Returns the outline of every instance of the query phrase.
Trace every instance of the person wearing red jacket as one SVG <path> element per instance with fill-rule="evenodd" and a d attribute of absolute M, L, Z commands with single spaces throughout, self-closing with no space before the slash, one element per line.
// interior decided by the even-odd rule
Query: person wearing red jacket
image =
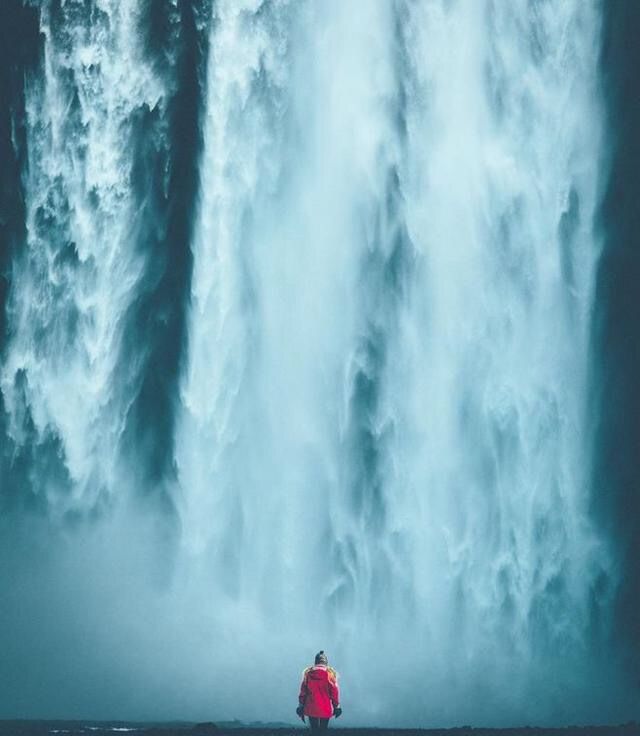
<path fill-rule="evenodd" d="M 331 716 L 339 717 L 342 712 L 339 702 L 339 689 L 337 681 L 337 672 L 328 666 L 328 660 L 324 651 L 320 651 L 315 657 L 315 663 L 313 667 L 309 667 L 304 670 L 299 696 L 299 705 L 296 712 L 303 722 L 307 715 L 312 731 L 326 729 Z"/>

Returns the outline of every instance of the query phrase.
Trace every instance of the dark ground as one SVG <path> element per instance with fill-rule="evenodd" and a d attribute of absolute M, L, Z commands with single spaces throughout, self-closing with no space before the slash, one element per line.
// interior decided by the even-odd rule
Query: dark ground
<path fill-rule="evenodd" d="M 252 725 L 246 726 L 240 723 L 196 724 L 179 722 L 173 723 L 141 723 L 121 722 L 0 720 L 0 736 L 286 736 L 290 733 L 303 734 L 307 730 L 303 725 L 271 724 Z M 409 729 L 341 728 L 332 724 L 331 730 L 339 731 L 339 736 L 365 736 L 373 732 L 377 736 L 640 736 L 640 722 L 609 726 L 573 726 L 558 728 L 523 727 L 499 729 L 467 726 L 445 729 Z"/>

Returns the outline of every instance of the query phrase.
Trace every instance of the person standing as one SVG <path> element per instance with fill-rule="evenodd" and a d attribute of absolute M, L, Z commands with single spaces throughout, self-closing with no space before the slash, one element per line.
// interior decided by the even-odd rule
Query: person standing
<path fill-rule="evenodd" d="M 337 672 L 328 665 L 328 658 L 322 649 L 315 657 L 314 666 L 306 668 L 303 673 L 299 696 L 299 703 L 296 713 L 304 722 L 306 715 L 309 719 L 310 726 L 312 731 L 323 730 L 327 729 L 329 720 L 332 716 L 339 717 L 342 712 L 339 702 L 339 689 L 337 681 Z"/>

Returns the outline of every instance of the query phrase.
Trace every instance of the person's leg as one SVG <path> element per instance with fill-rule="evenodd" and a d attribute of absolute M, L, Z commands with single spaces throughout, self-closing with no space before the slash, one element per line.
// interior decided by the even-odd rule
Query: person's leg
<path fill-rule="evenodd" d="M 318 724 L 319 719 L 315 717 L 310 717 L 309 715 L 309 723 L 311 731 L 313 732 L 317 731 L 319 727 Z"/>
<path fill-rule="evenodd" d="M 328 727 L 329 719 L 327 718 L 318 718 L 318 730 L 326 730 Z"/>

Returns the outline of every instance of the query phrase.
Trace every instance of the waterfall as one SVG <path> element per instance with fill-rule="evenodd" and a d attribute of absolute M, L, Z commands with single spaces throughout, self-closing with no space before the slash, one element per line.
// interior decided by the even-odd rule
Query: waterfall
<path fill-rule="evenodd" d="M 590 342 L 601 237 L 597 228 L 606 135 L 599 66 L 602 8 L 591 1 L 446 0 L 216 0 L 191 4 L 176 0 L 49 0 L 40 6 L 41 60 L 26 78 L 25 241 L 12 257 L 6 340 L 0 371 L 7 468 L 20 464 L 29 511 L 12 507 L 8 519 L 33 517 L 52 559 L 13 563 L 41 567 L 29 603 L 36 609 L 50 595 L 59 638 L 73 635 L 72 597 L 86 600 L 99 652 L 74 655 L 61 703 L 72 713 L 92 706 L 109 717 L 292 720 L 298 676 L 312 654 L 324 647 L 342 676 L 346 725 L 436 725 L 594 722 L 624 711 L 615 689 L 624 681 L 605 643 L 616 573 L 609 540 L 593 515 Z M 114 695 L 96 700 L 83 680 L 87 670 L 121 683 Z M 50 670 L 33 692 L 50 708 Z M 22 621 L 0 618 L 0 630 L 31 631 Z M 207 70 L 183 73 L 194 58 Z"/>
<path fill-rule="evenodd" d="M 590 628 L 590 595 L 607 556 L 588 518 L 589 490 L 585 405 L 589 320 L 598 243 L 593 231 L 600 139 L 597 82 L 598 16 L 588 4 L 372 3 L 365 9 L 345 3 L 309 5 L 220 2 L 212 30 L 200 210 L 196 233 L 188 369 L 183 379 L 177 462 L 185 549 L 214 567 L 211 584 L 217 607 L 236 611 L 228 626 L 240 640 L 249 621 L 279 648 L 309 649 L 320 631 L 342 657 L 353 681 L 374 649 L 386 664 L 376 683 L 380 712 L 392 709 L 396 691 L 383 696 L 390 671 L 397 683 L 417 674 L 432 690 L 483 689 L 488 714 L 523 698 L 534 680 L 539 691 L 552 673 L 576 689 Z M 273 620 L 315 621 L 311 630 L 299 622 L 282 632 L 271 630 Z M 495 693 L 484 682 L 489 662 L 501 686 Z M 566 694 L 546 694 L 561 712 Z M 417 701 L 410 712 L 415 719 L 430 704 Z"/>
<path fill-rule="evenodd" d="M 139 247 L 142 205 L 135 190 L 135 130 L 145 112 L 162 106 L 164 87 L 143 55 L 137 32 L 138 2 L 113 0 L 85 6 L 81 3 L 43 3 L 39 22 L 43 41 L 41 72 L 27 80 L 26 105 L 28 159 L 25 173 L 27 246 L 13 264 L 12 287 L 7 308 L 11 337 L 1 375 L 2 392 L 9 419 L 9 436 L 19 446 L 27 442 L 38 448 L 31 490 L 54 515 L 98 509 L 119 483 L 118 448 L 135 382 L 136 365 L 122 361 L 121 346 L 124 324 L 151 255 Z"/>

